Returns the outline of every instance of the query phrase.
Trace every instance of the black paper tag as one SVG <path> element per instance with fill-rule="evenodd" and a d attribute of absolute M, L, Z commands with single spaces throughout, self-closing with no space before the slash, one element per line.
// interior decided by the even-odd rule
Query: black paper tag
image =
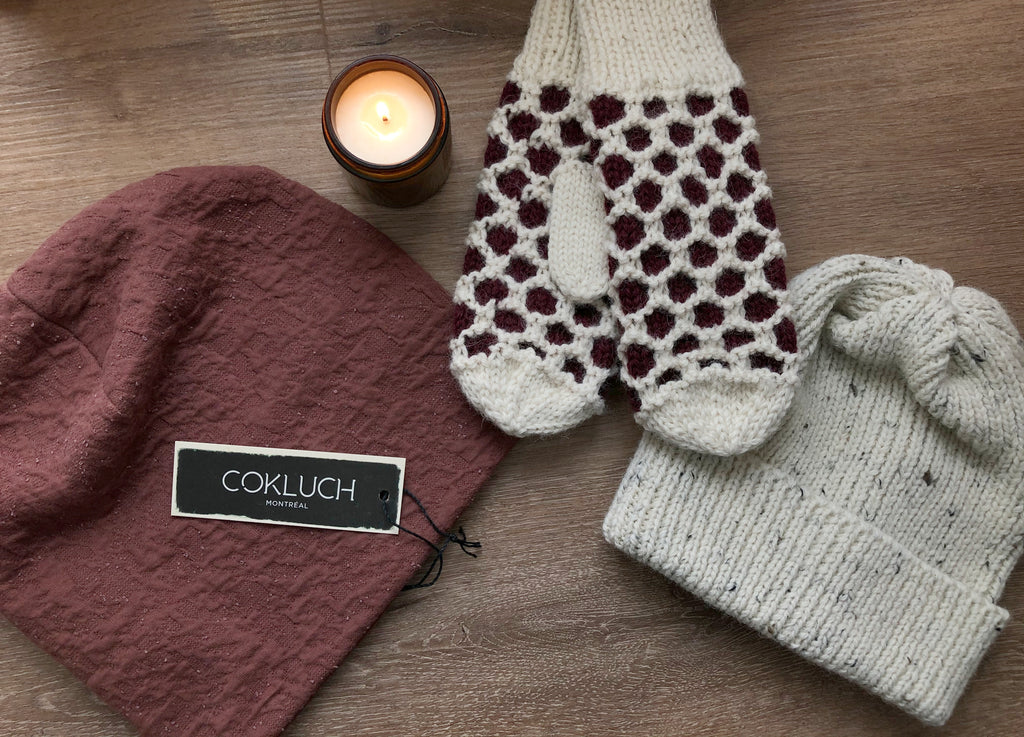
<path fill-rule="evenodd" d="M 189 517 L 397 534 L 404 480 L 405 459 L 400 458 L 177 441 L 175 445 L 175 461 L 172 494 L 172 515 Z M 385 516 L 382 502 L 383 492 L 387 492 L 386 501 L 389 517 Z"/>

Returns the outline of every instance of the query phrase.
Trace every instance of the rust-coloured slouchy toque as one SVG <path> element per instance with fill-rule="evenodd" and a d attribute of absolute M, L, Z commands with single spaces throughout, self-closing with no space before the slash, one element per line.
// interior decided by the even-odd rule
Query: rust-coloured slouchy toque
<path fill-rule="evenodd" d="M 48 240 L 10 279 L 0 295 L 0 611 L 148 735 L 261 737 L 278 734 L 378 617 L 431 550 L 410 534 L 389 535 L 175 517 L 170 515 L 174 440 L 406 457 L 406 481 L 440 527 L 450 527 L 512 443 L 467 406 L 448 370 L 447 332 L 449 295 L 405 254 L 372 226 L 311 191 L 264 168 L 209 167 L 169 171 L 128 187 L 80 213 Z M 402 525 L 432 538 L 428 523 L 410 503 L 403 514 Z"/>

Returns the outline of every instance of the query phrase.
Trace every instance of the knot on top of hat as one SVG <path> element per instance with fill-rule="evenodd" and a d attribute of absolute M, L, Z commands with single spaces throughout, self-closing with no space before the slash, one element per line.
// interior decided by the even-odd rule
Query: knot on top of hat
<path fill-rule="evenodd" d="M 1024 429 L 1024 355 L 1017 329 L 997 301 L 978 290 L 955 286 L 951 275 L 902 258 L 886 259 L 864 256 L 842 256 L 825 262 L 794 279 L 793 290 L 803 345 L 809 357 L 822 340 L 858 361 L 872 365 L 896 368 L 917 401 L 933 416 L 980 452 L 999 452 L 1022 446 L 1021 434 Z"/>

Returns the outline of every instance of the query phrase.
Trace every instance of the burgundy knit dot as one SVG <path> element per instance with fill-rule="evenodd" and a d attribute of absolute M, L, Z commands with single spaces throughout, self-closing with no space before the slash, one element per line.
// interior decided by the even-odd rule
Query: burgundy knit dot
<path fill-rule="evenodd" d="M 683 123 L 676 122 L 671 124 L 668 129 L 670 139 L 673 144 L 681 148 L 689 145 L 693 142 L 695 135 L 693 127 Z"/>
<path fill-rule="evenodd" d="M 537 250 L 540 258 L 546 260 L 548 257 L 548 252 L 549 236 L 543 235 L 537 239 Z"/>
<path fill-rule="evenodd" d="M 691 175 L 684 178 L 681 184 L 682 191 L 684 195 L 690 203 L 697 207 L 701 206 L 707 202 L 709 198 L 708 189 L 695 177 Z"/>
<path fill-rule="evenodd" d="M 719 366 L 726 369 L 730 368 L 729 364 L 725 361 L 720 359 L 705 359 L 698 362 L 698 364 L 701 369 L 705 369 L 714 366 Z"/>
<path fill-rule="evenodd" d="M 579 325 L 586 327 L 593 327 L 599 324 L 601 317 L 600 313 L 597 308 L 592 305 L 576 305 L 574 312 L 574 322 Z"/>
<path fill-rule="evenodd" d="M 740 88 L 735 88 L 730 92 L 730 96 L 734 110 L 741 116 L 745 117 L 750 115 L 749 102 L 746 94 L 744 90 Z"/>
<path fill-rule="evenodd" d="M 529 139 L 532 135 L 540 126 L 540 121 L 536 116 L 528 112 L 521 112 L 513 115 L 509 118 L 508 125 L 508 129 L 513 139 L 517 141 Z"/>
<path fill-rule="evenodd" d="M 496 136 L 490 136 L 488 142 L 484 156 L 484 164 L 486 168 L 502 161 L 506 158 L 508 150 L 507 146 Z"/>
<path fill-rule="evenodd" d="M 736 248 L 737 255 L 744 261 L 753 261 L 763 252 L 767 245 L 767 241 L 764 237 L 751 232 L 747 232 L 740 236 L 737 241 Z"/>
<path fill-rule="evenodd" d="M 681 304 L 684 303 L 691 298 L 697 289 L 695 281 L 690 277 L 682 273 L 678 273 L 667 282 L 670 298 L 674 301 Z"/>
<path fill-rule="evenodd" d="M 586 375 L 586 371 L 585 366 L 577 359 L 571 357 L 566 359 L 562 366 L 562 370 L 572 375 L 577 383 L 582 383 Z"/>
<path fill-rule="evenodd" d="M 694 306 L 694 322 L 698 327 L 707 328 L 719 325 L 724 321 L 724 311 L 722 307 L 714 303 L 708 302 L 704 302 Z"/>
<path fill-rule="evenodd" d="M 613 257 L 609 255 L 607 258 L 607 269 L 609 278 L 613 277 L 618 267 L 618 261 Z"/>
<path fill-rule="evenodd" d="M 724 164 L 724 157 L 716 149 L 709 145 L 704 145 L 697 153 L 697 159 L 707 174 L 712 179 L 717 179 L 721 174 Z"/>
<path fill-rule="evenodd" d="M 645 117 L 652 119 L 658 117 L 668 111 L 668 107 L 664 99 L 656 97 L 643 103 L 643 109 Z"/>
<path fill-rule="evenodd" d="M 691 115 L 697 117 L 708 114 L 714 109 L 715 103 L 713 97 L 707 96 L 689 95 L 686 100 L 687 108 Z"/>
<path fill-rule="evenodd" d="M 787 279 L 784 260 L 781 258 L 775 258 L 766 264 L 764 268 L 764 275 L 770 286 L 781 291 L 786 289 L 787 285 Z"/>
<path fill-rule="evenodd" d="M 736 270 L 728 269 L 721 273 L 716 282 L 716 293 L 720 296 L 726 297 L 735 295 L 741 291 L 745 285 L 745 279 L 743 273 Z"/>
<path fill-rule="evenodd" d="M 528 176 L 522 171 L 518 169 L 514 169 L 498 176 L 496 182 L 499 190 L 502 194 L 511 199 L 518 199 L 522 193 L 523 189 L 529 181 Z"/>
<path fill-rule="evenodd" d="M 635 413 L 641 411 L 642 407 L 642 402 L 638 392 L 630 387 L 626 387 L 625 391 L 627 398 L 630 410 Z"/>
<path fill-rule="evenodd" d="M 742 202 L 754 192 L 755 188 L 750 179 L 740 174 L 734 173 L 728 177 L 726 191 L 735 202 Z"/>
<path fill-rule="evenodd" d="M 676 369 L 669 369 L 661 374 L 656 381 L 656 386 L 661 386 L 668 383 L 682 379 L 682 374 Z"/>
<path fill-rule="evenodd" d="M 626 349 L 625 353 L 626 363 L 626 368 L 630 376 L 636 379 L 644 378 L 655 366 L 655 360 L 653 351 L 649 348 L 645 346 L 637 344 L 630 344 Z"/>
<path fill-rule="evenodd" d="M 723 333 L 723 339 L 726 350 L 731 351 L 737 348 L 750 343 L 754 340 L 754 335 L 751 331 L 735 330 L 729 330 Z"/>
<path fill-rule="evenodd" d="M 465 343 L 468 355 L 471 356 L 489 351 L 490 348 L 497 343 L 497 337 L 491 333 L 484 333 L 478 336 L 469 337 L 465 339 Z"/>
<path fill-rule="evenodd" d="M 726 143 L 732 143 L 739 137 L 742 132 L 742 127 L 733 121 L 723 117 L 719 117 L 714 121 L 713 126 L 717 136 L 721 140 Z"/>
<path fill-rule="evenodd" d="M 526 350 L 531 350 L 542 360 L 546 357 L 547 353 L 542 349 L 531 342 L 527 341 L 523 341 L 518 344 L 518 348 Z"/>
<path fill-rule="evenodd" d="M 794 323 L 788 318 L 784 318 L 774 329 L 777 346 L 782 350 L 788 353 L 795 354 L 797 351 L 797 336 Z"/>
<path fill-rule="evenodd" d="M 519 208 L 519 218 L 522 224 L 528 228 L 534 228 L 543 225 L 547 220 L 548 212 L 543 203 L 538 200 L 529 200 L 521 204 Z"/>
<path fill-rule="evenodd" d="M 744 303 L 744 307 L 746 319 L 751 322 L 761 322 L 768 319 L 774 315 L 778 308 L 776 300 L 769 296 L 761 293 L 755 293 L 746 299 Z"/>
<path fill-rule="evenodd" d="M 625 116 L 625 106 L 624 102 L 610 95 L 601 95 L 590 101 L 589 107 L 595 126 L 599 128 L 603 128 L 619 120 Z"/>
<path fill-rule="evenodd" d="M 482 305 L 486 304 L 492 300 L 503 300 L 508 294 L 508 288 L 503 280 L 495 278 L 491 278 L 483 281 L 477 285 L 474 294 L 477 302 Z"/>
<path fill-rule="evenodd" d="M 619 300 L 622 310 L 627 314 L 634 313 L 642 309 L 648 303 L 648 288 L 644 283 L 636 280 L 624 280 L 619 286 L 618 292 Z"/>
<path fill-rule="evenodd" d="M 652 164 L 656 171 L 657 171 L 666 177 L 677 169 L 677 160 L 675 156 L 667 152 L 662 152 L 652 160 Z"/>
<path fill-rule="evenodd" d="M 772 204 L 770 200 L 765 199 L 758 202 L 754 207 L 754 211 L 758 222 L 766 228 L 770 230 L 776 228 L 776 216 Z"/>
<path fill-rule="evenodd" d="M 613 224 L 613 229 L 616 235 L 616 242 L 619 248 L 625 250 L 631 249 L 638 245 L 643 239 L 644 235 L 644 227 L 642 222 L 637 217 L 627 214 L 618 218 Z"/>
<path fill-rule="evenodd" d="M 561 160 L 560 155 L 547 145 L 528 149 L 527 156 L 531 170 L 537 174 L 543 176 L 548 176 Z"/>
<path fill-rule="evenodd" d="M 499 310 L 495 312 L 494 323 L 497 327 L 507 332 L 514 333 L 519 333 L 525 331 L 526 324 L 525 320 L 522 316 L 511 310 Z"/>
<path fill-rule="evenodd" d="M 662 199 L 662 190 L 660 185 L 650 180 L 645 180 L 636 186 L 633 191 L 634 200 L 643 212 L 649 213 L 655 209 Z"/>
<path fill-rule="evenodd" d="M 737 222 L 736 215 L 731 210 L 720 207 L 714 209 L 711 214 L 709 220 L 709 227 L 713 235 L 720 237 L 724 237 L 731 233 L 736 226 Z"/>
<path fill-rule="evenodd" d="M 537 272 L 537 267 L 528 260 L 520 257 L 515 257 L 510 260 L 505 272 L 517 282 L 521 283 L 535 276 Z"/>
<path fill-rule="evenodd" d="M 654 311 L 645 317 L 645 321 L 648 334 L 655 339 L 660 339 L 668 335 L 674 326 L 675 322 L 674 316 L 666 310 L 659 308 Z"/>
<path fill-rule="evenodd" d="M 516 231 L 504 226 L 495 226 L 487 231 L 486 241 L 496 254 L 503 255 L 507 254 L 511 248 L 515 245 L 517 238 Z"/>
<path fill-rule="evenodd" d="M 475 209 L 475 219 L 479 220 L 494 214 L 497 210 L 497 206 L 489 196 L 481 192 L 478 196 Z"/>
<path fill-rule="evenodd" d="M 593 163 L 596 159 L 600 151 L 601 147 L 600 141 L 597 139 L 591 139 L 586 151 L 582 155 L 582 160 L 587 163 Z"/>
<path fill-rule="evenodd" d="M 659 273 L 669 266 L 670 260 L 670 255 L 665 249 L 658 245 L 654 245 L 644 251 L 641 255 L 641 265 L 645 274 L 652 276 Z"/>
<path fill-rule="evenodd" d="M 749 358 L 750 366 L 754 369 L 765 368 L 777 373 L 782 373 L 784 363 L 780 360 L 767 355 L 763 353 L 757 353 L 752 353 Z"/>
<path fill-rule="evenodd" d="M 648 130 L 641 126 L 634 126 L 623 132 L 628 149 L 635 151 L 642 151 L 651 145 L 651 138 Z"/>
<path fill-rule="evenodd" d="M 455 305 L 452 318 L 452 324 L 455 336 L 459 334 L 471 327 L 474 321 L 475 315 L 474 311 L 466 305 L 461 303 Z"/>
<path fill-rule="evenodd" d="M 543 87 L 539 97 L 541 110 L 547 113 L 554 113 L 563 109 L 569 104 L 570 98 L 570 94 L 567 89 L 551 85 Z"/>
<path fill-rule="evenodd" d="M 502 90 L 499 102 L 499 106 L 503 106 L 512 104 L 519 100 L 521 95 L 521 91 L 517 84 L 511 81 L 507 81 Z"/>
<path fill-rule="evenodd" d="M 573 334 L 564 324 L 556 323 L 548 327 L 546 334 L 546 340 L 553 345 L 567 345 L 573 341 Z"/>
<path fill-rule="evenodd" d="M 594 340 L 591 352 L 591 359 L 597 367 L 604 369 L 608 369 L 612 367 L 616 360 L 616 342 L 612 338 L 605 336 Z"/>
<path fill-rule="evenodd" d="M 610 188 L 614 189 L 622 185 L 632 176 L 634 170 L 633 166 L 625 157 L 615 154 L 607 157 L 601 165 L 601 169 L 605 182 Z"/>
<path fill-rule="evenodd" d="M 690 220 L 686 213 L 681 209 L 675 208 L 667 212 L 663 215 L 661 220 L 665 237 L 671 240 L 678 240 L 683 238 L 689 234 L 691 230 Z"/>
<path fill-rule="evenodd" d="M 463 270 L 462 274 L 471 274 L 483 268 L 485 264 L 485 260 L 482 254 L 475 248 L 471 247 L 467 249 L 464 259 Z"/>
<path fill-rule="evenodd" d="M 718 257 L 718 252 L 715 247 L 703 241 L 697 241 L 689 247 L 688 252 L 691 264 L 696 267 L 701 268 L 707 267 L 713 265 L 716 261 Z"/>
<path fill-rule="evenodd" d="M 697 337 L 691 334 L 686 334 L 677 339 L 673 345 L 672 351 L 674 355 L 679 355 L 691 352 L 695 350 L 699 347 L 699 341 Z"/>
<path fill-rule="evenodd" d="M 760 171 L 761 167 L 758 151 L 754 143 L 749 143 L 743 150 L 743 156 L 744 160 L 749 167 L 756 171 Z"/>
<path fill-rule="evenodd" d="M 587 142 L 587 136 L 582 125 L 578 120 L 571 119 L 560 122 L 560 137 L 562 142 L 565 146 L 572 147 L 579 146 Z"/>
<path fill-rule="evenodd" d="M 547 315 L 553 314 L 557 308 L 557 298 L 548 290 L 542 287 L 537 287 L 528 292 L 526 300 L 526 306 L 532 312 Z"/>

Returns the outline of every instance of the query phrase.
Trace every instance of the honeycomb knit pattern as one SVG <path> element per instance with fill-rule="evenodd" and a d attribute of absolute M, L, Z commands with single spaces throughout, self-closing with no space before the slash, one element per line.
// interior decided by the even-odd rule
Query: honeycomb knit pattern
<path fill-rule="evenodd" d="M 802 352 L 801 389 L 781 429 L 758 450 L 729 459 L 681 451 L 646 432 L 607 514 L 603 532 L 611 543 L 727 613 L 823 667 L 848 678 L 928 724 L 944 724 L 986 650 L 1009 617 L 996 603 L 1024 542 L 1024 350 L 1012 322 L 996 301 L 975 289 L 954 286 L 948 274 L 903 260 L 843 255 L 793 279 L 793 301 Z"/>
<path fill-rule="evenodd" d="M 591 154 L 605 202 L 613 310 L 623 329 L 618 349 L 625 386 L 638 423 L 682 447 L 722 455 L 742 452 L 763 442 L 779 424 L 792 398 L 798 342 L 787 297 L 785 255 L 757 148 L 758 138 L 739 71 L 725 51 L 708 0 L 577 1 L 582 43 L 581 93 L 587 101 L 586 131 L 595 141 Z M 657 38 L 673 38 L 673 44 L 654 43 Z"/>
<path fill-rule="evenodd" d="M 616 326 L 600 284 L 582 299 L 560 287 L 549 258 L 557 170 L 579 159 L 590 143 L 581 123 L 586 111 L 574 93 L 580 53 L 572 0 L 538 0 L 522 52 L 516 60 L 490 124 L 474 219 L 469 232 L 462 276 L 455 287 L 454 338 L 451 342 L 451 369 L 471 403 L 504 431 L 515 436 L 555 433 L 573 426 L 604 408 L 603 394 L 616 370 Z"/>

